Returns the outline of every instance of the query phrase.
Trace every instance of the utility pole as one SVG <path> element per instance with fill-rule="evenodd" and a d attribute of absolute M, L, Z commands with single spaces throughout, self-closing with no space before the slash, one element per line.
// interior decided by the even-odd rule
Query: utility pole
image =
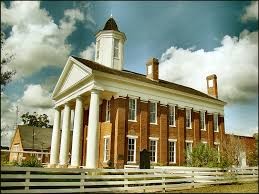
<path fill-rule="evenodd" d="M 15 124 L 14 128 L 17 129 L 18 123 L 18 114 L 19 112 L 18 105 L 16 105 L 16 113 Z"/>

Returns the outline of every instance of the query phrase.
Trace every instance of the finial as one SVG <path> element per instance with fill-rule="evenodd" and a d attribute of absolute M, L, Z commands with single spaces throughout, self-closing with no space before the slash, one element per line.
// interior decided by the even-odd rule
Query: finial
<path fill-rule="evenodd" d="M 111 11 L 110 18 L 112 18 L 112 9 Z"/>

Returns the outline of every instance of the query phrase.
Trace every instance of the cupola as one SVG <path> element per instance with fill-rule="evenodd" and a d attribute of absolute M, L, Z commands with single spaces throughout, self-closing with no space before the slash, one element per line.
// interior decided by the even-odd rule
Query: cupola
<path fill-rule="evenodd" d="M 119 31 L 117 24 L 113 17 L 111 16 L 107 21 L 105 24 L 103 29 L 96 33 L 96 46 L 95 61 L 105 66 L 116 69 L 121 70 L 123 69 L 124 57 L 124 46 L 126 39 L 126 37 L 124 33 Z"/>

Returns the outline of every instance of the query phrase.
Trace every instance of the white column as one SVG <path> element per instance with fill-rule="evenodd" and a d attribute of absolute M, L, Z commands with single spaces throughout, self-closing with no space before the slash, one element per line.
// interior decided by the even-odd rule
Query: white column
<path fill-rule="evenodd" d="M 54 119 L 52 135 L 51 144 L 51 148 L 50 163 L 49 167 L 55 167 L 58 163 L 59 150 L 60 142 L 60 124 L 61 112 L 60 108 L 56 108 L 54 114 Z"/>
<path fill-rule="evenodd" d="M 62 132 L 61 139 L 60 156 L 60 163 L 59 163 L 61 167 L 63 167 L 67 166 L 68 162 L 69 145 L 70 143 L 70 127 L 71 113 L 70 106 L 67 104 L 65 104 L 64 112 L 63 117 Z"/>
<path fill-rule="evenodd" d="M 88 130 L 87 137 L 87 148 L 86 167 L 89 168 L 95 168 L 97 167 L 98 153 L 99 142 L 98 141 L 98 134 L 99 114 L 99 92 L 101 91 L 96 90 L 92 90 L 91 93 L 90 105 L 89 110 Z"/>
<path fill-rule="evenodd" d="M 80 163 L 80 147 L 81 141 L 80 143 L 81 138 L 83 123 L 83 102 L 81 97 L 78 97 L 76 100 L 75 112 L 74 121 L 73 135 L 72 148 L 71 165 L 71 167 L 79 167 Z"/>

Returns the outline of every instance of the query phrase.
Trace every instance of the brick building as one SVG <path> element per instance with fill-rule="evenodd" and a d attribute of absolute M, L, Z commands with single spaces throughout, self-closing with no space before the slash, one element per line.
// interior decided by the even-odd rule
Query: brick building
<path fill-rule="evenodd" d="M 53 92 L 53 99 L 55 103 L 55 113 L 51 149 L 50 167 L 84 166 L 88 168 L 107 167 L 109 160 L 113 168 L 122 168 L 127 164 L 138 164 L 140 151 L 147 148 L 151 153 L 151 164 L 168 165 L 182 165 L 186 162 L 185 155 L 197 144 L 201 142 L 206 143 L 210 146 L 215 146 L 219 151 L 225 134 L 224 123 L 224 107 L 226 103 L 218 99 L 217 82 L 217 75 L 211 75 L 204 79 L 204 84 L 207 84 L 208 94 L 203 93 L 194 89 L 159 79 L 159 62 L 154 57 L 147 61 L 146 68 L 146 75 L 140 74 L 123 69 L 124 45 L 126 38 L 125 34 L 119 30 L 113 18 L 109 18 L 103 29 L 96 33 L 96 45 L 95 62 L 72 56 L 68 60 Z M 71 138 L 70 136 L 69 130 L 74 130 Z M 68 156 L 71 150 L 71 164 Z M 70 122 L 72 114 L 73 123 Z M 72 144 L 68 143 L 72 139 Z"/>

